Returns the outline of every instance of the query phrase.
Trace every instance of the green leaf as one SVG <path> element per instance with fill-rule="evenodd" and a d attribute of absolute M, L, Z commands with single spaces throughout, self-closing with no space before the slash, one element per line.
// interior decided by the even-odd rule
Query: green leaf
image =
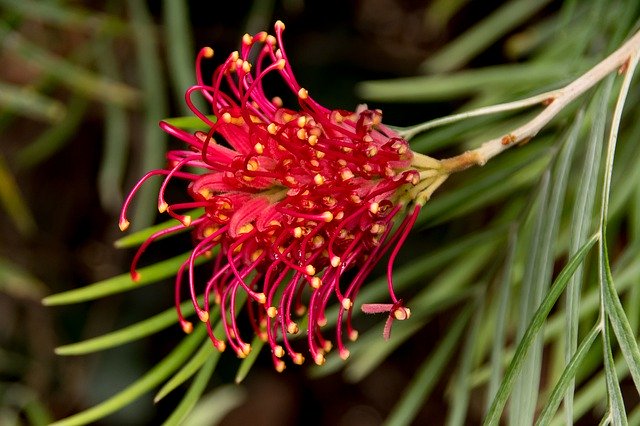
<path fill-rule="evenodd" d="M 392 410 L 389 416 L 385 421 L 385 426 L 398 426 L 410 424 L 413 420 L 443 373 L 445 368 L 451 359 L 468 321 L 473 310 L 468 307 L 457 316 L 455 321 L 447 331 L 442 341 L 437 344 L 434 351 L 431 355 L 418 369 L 413 378 Z"/>
<path fill-rule="evenodd" d="M 0 39 L 3 39 L 3 47 L 17 53 L 27 60 L 32 65 L 51 76 L 76 92 L 76 94 L 91 98 L 100 102 L 113 103 L 124 106 L 132 106 L 137 104 L 141 94 L 135 89 L 122 83 L 110 80 L 80 67 L 60 56 L 55 55 L 35 44 L 29 41 L 17 32 L 12 30 L 6 23 L 0 21 Z"/>
<path fill-rule="evenodd" d="M 220 352 L 215 349 L 211 341 L 207 339 L 199 350 L 188 363 L 183 366 L 158 392 L 153 401 L 157 402 L 191 377 L 197 372 L 208 359 L 213 358 L 217 362 L 220 356 Z M 237 313 L 240 311 L 246 300 L 246 295 L 244 292 L 237 296 L 235 304 Z M 214 335 L 219 335 L 224 334 L 225 327 L 224 322 L 220 320 L 213 330 Z M 216 306 L 210 314 L 210 318 L 217 318 L 221 314 L 219 306 Z"/>
<path fill-rule="evenodd" d="M 111 295 L 135 289 L 161 280 L 175 275 L 180 265 L 188 259 L 190 253 L 186 253 L 152 265 L 139 269 L 140 277 L 139 281 L 135 282 L 131 279 L 130 274 L 123 274 L 80 288 L 52 295 L 43 299 L 42 303 L 47 306 L 73 304 L 97 299 Z M 201 257 L 195 260 L 196 264 L 204 263 L 207 259 Z"/>
<path fill-rule="evenodd" d="M 100 336 L 75 343 L 58 347 L 55 350 L 56 354 L 61 355 L 81 355 L 99 351 L 118 346 L 148 336 L 177 323 L 176 312 L 175 308 L 171 308 L 161 313 L 132 325 L 123 328 Z M 181 304 L 181 308 L 183 315 L 188 316 L 195 312 L 191 301 L 186 301 Z"/>
<path fill-rule="evenodd" d="M 460 67 L 490 46 L 511 30 L 526 22 L 551 1 L 549 0 L 513 0 L 505 3 L 477 24 L 469 29 L 455 40 L 447 44 L 423 63 L 423 69 L 433 72 L 448 72 Z"/>
<path fill-rule="evenodd" d="M 606 88 L 599 90 L 592 100 L 588 111 L 594 119 L 591 126 L 577 194 L 572 213 L 569 255 L 575 254 L 586 241 L 592 224 L 597 178 L 601 156 L 606 120 L 607 100 L 610 96 L 613 79 L 609 79 Z M 584 266 L 580 266 L 568 285 L 565 298 L 566 312 L 566 330 L 564 342 L 565 346 L 565 359 L 567 363 L 572 359 L 577 347 L 583 273 Z M 575 385 L 572 379 L 567 389 L 564 402 L 565 415 L 570 424 L 573 417 L 572 409 Z"/>
<path fill-rule="evenodd" d="M 627 363 L 632 377 L 638 391 L 640 393 L 640 352 L 636 338 L 621 303 L 616 289 L 613 280 L 610 268 L 606 244 L 603 244 L 604 256 L 604 285 L 605 307 L 612 328 L 615 333 L 623 355 Z"/>
<path fill-rule="evenodd" d="M 9 10 L 20 13 L 31 19 L 55 25 L 65 30 L 71 29 L 114 35 L 125 33 L 128 29 L 127 23 L 123 21 L 115 16 L 105 14 L 66 3 L 46 2 L 34 0 L 27 1 L 21 0 L 0 0 L 0 4 L 4 6 Z"/>
<path fill-rule="evenodd" d="M 544 407 L 540 413 L 536 422 L 536 426 L 541 426 L 549 424 L 563 397 L 573 381 L 576 373 L 581 364 L 587 356 L 588 352 L 601 330 L 596 326 L 588 333 L 574 352 L 569 362 L 563 372 L 559 380 L 556 384 Z"/>
<path fill-rule="evenodd" d="M 471 182 L 458 188 L 453 189 L 433 197 L 424 209 L 425 213 L 419 217 L 416 225 L 421 225 L 425 222 L 430 223 L 441 223 L 484 206 L 533 182 L 540 174 L 549 161 L 548 153 L 543 144 L 533 144 L 495 159 L 496 167 L 477 171 L 470 176 Z"/>
<path fill-rule="evenodd" d="M 46 285 L 25 270 L 6 259 L 0 257 L 0 292 L 10 295 L 11 297 L 22 298 L 33 300 L 39 300 L 47 291 Z"/>
<path fill-rule="evenodd" d="M 611 349 L 611 343 L 609 337 L 609 333 L 607 329 L 608 325 L 606 319 L 602 325 L 604 361 L 604 369 L 608 400 L 608 407 L 609 411 L 608 416 L 612 424 L 617 425 L 627 425 L 626 413 L 619 380 L 615 370 L 615 366 Z"/>
<path fill-rule="evenodd" d="M 104 129 L 104 140 L 102 158 L 98 174 L 98 187 L 100 199 L 103 207 L 112 212 L 119 212 L 123 201 L 122 188 L 126 167 L 126 163 L 130 139 L 128 118 L 126 110 L 121 105 L 109 104 L 105 106 Z M 94 48 L 96 65 L 102 74 L 117 81 L 121 78 L 117 65 L 114 43 L 109 40 L 103 38 L 96 40 Z"/>
<path fill-rule="evenodd" d="M 167 116 L 168 102 L 165 89 L 166 85 L 163 73 L 163 67 L 159 57 L 158 42 L 147 2 L 140 0 L 127 0 L 127 9 L 131 17 L 131 25 L 135 50 L 135 57 L 140 84 L 145 95 L 143 99 L 145 116 L 140 130 L 142 135 L 139 144 L 142 151 L 139 171 L 141 175 L 151 170 L 159 169 L 164 167 L 168 136 L 158 129 L 158 121 Z M 160 181 L 156 180 L 152 182 L 146 182 L 136 195 L 137 202 L 131 215 L 132 227 L 140 229 L 152 224 L 157 212 L 155 202 L 160 186 Z"/>
<path fill-rule="evenodd" d="M 212 375 L 217 363 L 213 357 L 210 357 L 198 372 L 187 392 L 179 404 L 163 424 L 163 426 L 177 426 L 183 423 L 184 418 L 190 413 L 200 399 Z"/>
<path fill-rule="evenodd" d="M 484 421 L 484 425 L 498 425 L 501 413 L 504 407 L 515 380 L 520 372 L 523 363 L 529 349 L 533 344 L 539 331 L 544 323 L 546 318 L 557 300 L 567 285 L 570 278 L 598 239 L 598 235 L 594 235 L 590 239 L 568 262 L 562 270 L 549 290 L 546 296 L 535 313 L 529 325 L 519 343 L 513 358 L 505 373 L 503 380 Z"/>
<path fill-rule="evenodd" d="M 491 402 L 496 394 L 504 371 L 503 362 L 504 347 L 507 339 L 508 325 L 508 309 L 510 300 L 512 276 L 513 267 L 516 251 L 518 234 L 517 228 L 514 224 L 510 230 L 507 253 L 505 259 L 499 286 L 498 305 L 496 314 L 495 327 L 492 342 L 491 361 L 490 359 L 491 373 L 487 394 L 487 405 Z M 485 409 L 489 410 L 489 404 Z"/>
<path fill-rule="evenodd" d="M 184 101 L 185 92 L 195 81 L 192 68 L 195 60 L 193 53 L 195 51 L 189 16 L 189 3 L 181 1 L 162 0 L 164 29 L 163 34 L 167 50 L 172 53 L 167 56 L 168 70 L 173 89 L 174 97 L 179 103 L 179 110 L 186 115 L 191 114 L 190 110 Z M 205 104 L 201 98 L 191 98 L 201 112 Z"/>
<path fill-rule="evenodd" d="M 488 86 L 499 87 L 503 90 L 513 86 L 519 90 L 536 87 L 549 82 L 554 82 L 564 78 L 575 69 L 575 65 L 570 67 L 566 64 L 539 64 L 530 64 L 502 65 L 461 71 L 454 73 L 415 77 L 410 77 L 379 81 L 364 81 L 357 86 L 358 94 L 365 99 L 380 102 L 418 102 L 451 100 L 479 93 Z"/>
<path fill-rule="evenodd" d="M 62 103 L 37 92 L 32 89 L 4 83 L 0 81 L 0 107 L 13 112 L 32 119 L 41 120 L 51 123 L 58 123 L 66 116 L 66 108 Z"/>
<path fill-rule="evenodd" d="M 208 130 L 208 126 L 199 118 L 195 116 L 184 116 L 182 117 L 176 117 L 166 118 L 162 120 L 174 126 L 187 131 L 199 131 Z M 217 120 L 215 115 L 207 115 L 206 117 L 213 122 Z"/>
<path fill-rule="evenodd" d="M 235 385 L 225 385 L 218 388 L 201 398 L 192 411 L 185 419 L 182 424 L 192 426 L 212 426 L 218 424 L 224 417 L 229 412 L 242 404 L 245 400 L 247 396 L 246 392 L 242 388 Z"/>
<path fill-rule="evenodd" d="M 170 380 L 166 382 L 156 394 L 154 398 L 154 402 L 157 403 L 200 370 L 203 365 L 212 359 L 215 366 L 220 357 L 221 353 L 213 347 L 213 345 L 209 339 L 206 339 L 199 350 L 191 358 Z"/>
<path fill-rule="evenodd" d="M 255 336 L 251 344 L 252 349 L 248 356 L 244 359 L 242 361 L 240 365 L 236 374 L 235 381 L 236 384 L 240 384 L 246 377 L 257 359 L 265 343 L 259 336 Z"/>
<path fill-rule="evenodd" d="M 548 197 L 544 196 L 545 190 L 541 191 L 539 202 L 544 204 L 540 204 L 537 213 L 536 225 L 529 249 L 530 257 L 527 262 L 522 286 L 527 289 L 527 294 L 523 293 L 520 306 L 522 315 L 519 325 L 519 332 L 523 331 L 533 312 L 542 300 L 552 278 L 552 269 L 554 261 L 554 246 L 564 202 L 571 162 L 584 118 L 584 113 L 580 112 L 570 128 L 564 144 L 554 165 L 552 174 L 553 184 Z M 510 412 L 511 418 L 528 424 L 533 423 L 535 412 L 536 401 L 539 391 L 539 383 L 541 379 L 542 340 L 538 339 L 530 355 L 514 388 L 513 397 L 513 404 Z"/>
<path fill-rule="evenodd" d="M 469 382 L 472 365 L 474 358 L 477 354 L 478 342 L 481 325 L 485 317 L 485 301 L 480 295 L 471 307 L 474 311 L 474 317 L 467 335 L 460 357 L 451 389 L 450 408 L 448 412 L 446 424 L 449 426 L 464 425 L 469 405 L 471 387 Z"/>
<path fill-rule="evenodd" d="M 76 134 L 77 130 L 85 116 L 87 112 L 89 104 L 88 100 L 79 94 L 75 94 L 69 102 L 67 112 L 65 119 L 61 123 L 50 128 L 20 150 L 15 157 L 14 161 L 17 167 L 21 169 L 29 169 L 34 167 L 48 159 L 70 141 L 72 136 Z"/>
<path fill-rule="evenodd" d="M 202 341 L 206 335 L 206 328 L 202 325 L 195 328 L 194 332 L 190 335 L 184 338 L 178 346 L 160 362 L 144 375 L 128 387 L 106 400 L 91 408 L 61 420 L 55 422 L 50 426 L 71 426 L 88 424 L 96 421 L 122 408 L 152 389 L 164 380 L 174 371 L 180 367 L 191 355 L 195 349 Z"/>

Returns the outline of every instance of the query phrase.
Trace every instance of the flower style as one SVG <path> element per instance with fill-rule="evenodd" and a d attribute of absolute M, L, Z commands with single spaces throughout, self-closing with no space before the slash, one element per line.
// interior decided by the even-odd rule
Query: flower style
<path fill-rule="evenodd" d="M 188 333 L 194 328 L 179 310 L 185 272 L 191 298 L 200 321 L 205 322 L 214 347 L 225 350 L 225 339 L 214 335 L 209 315 L 212 303 L 219 305 L 227 342 L 239 357 L 246 357 L 252 347 L 242 339 L 236 319 L 238 291 L 246 292 L 248 319 L 256 334 L 269 343 L 276 370 L 283 371 L 285 353 L 298 365 L 305 357 L 295 349 L 290 337 L 299 332 L 298 322 L 306 316 L 306 337 L 309 353 L 318 365 L 335 343 L 342 359 L 349 356 L 343 338 L 357 339 L 357 333 L 352 326 L 353 301 L 371 269 L 389 250 L 388 285 L 391 304 L 363 305 L 364 312 L 389 314 L 384 336 L 388 339 L 392 320 L 409 318 L 410 312 L 393 291 L 392 265 L 429 194 L 445 179 L 439 161 L 411 151 L 407 142 L 381 123 L 382 112 L 361 106 L 354 112 L 327 109 L 312 99 L 307 90 L 297 83 L 282 45 L 283 22 L 275 23 L 275 36 L 263 32 L 243 37 L 241 50 L 232 53 L 213 73 L 210 84 L 202 78 L 201 61 L 214 55 L 212 48 L 203 48 L 196 59 L 197 84 L 186 91 L 186 103 L 210 130 L 191 134 L 163 121 L 159 127 L 188 145 L 190 149 L 167 152 L 168 168 L 151 171 L 140 180 L 126 199 L 120 219 L 120 229 L 127 229 L 126 209 L 138 188 L 151 176 L 165 176 L 158 197 L 158 209 L 181 223 L 152 235 L 139 249 L 130 267 L 133 280 L 140 279 L 135 267 L 141 254 L 153 240 L 189 227 L 194 233 L 194 249 L 178 271 L 175 287 L 176 306 L 181 327 Z M 265 75 L 278 74 L 298 99 L 299 110 L 284 109 L 281 98 L 268 98 L 263 87 Z M 184 181 L 192 201 L 172 204 L 165 200 L 165 188 L 173 179 Z M 326 338 L 320 329 L 328 323 L 324 312 L 333 298 L 340 303 L 334 342 Z M 211 258 L 211 277 L 199 287 L 194 276 L 195 260 L 207 256 Z M 205 97 L 215 116 L 215 121 L 196 108 L 190 99 L 195 92 Z M 198 207 L 204 212 L 194 219 L 184 212 Z"/>

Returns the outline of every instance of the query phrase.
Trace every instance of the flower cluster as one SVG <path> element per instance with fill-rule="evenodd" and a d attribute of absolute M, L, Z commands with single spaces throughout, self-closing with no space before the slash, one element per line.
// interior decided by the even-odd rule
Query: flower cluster
<path fill-rule="evenodd" d="M 132 263 L 132 278 L 137 280 L 136 264 L 145 248 L 155 239 L 187 227 L 192 229 L 195 243 L 191 254 L 177 273 L 175 293 L 179 320 L 186 333 L 192 331 L 192 324 L 184 318 L 179 308 L 185 273 L 188 277 L 188 287 L 197 315 L 207 326 L 212 343 L 220 350 L 225 350 L 225 339 L 239 357 L 245 357 L 251 348 L 242 336 L 236 321 L 238 292 L 247 293 L 246 311 L 255 333 L 269 343 L 276 369 L 282 372 L 285 354 L 298 364 L 305 360 L 290 337 L 299 333 L 299 322 L 306 317 L 306 341 L 311 358 L 322 365 L 325 353 L 335 345 L 341 357 L 349 357 L 343 340 L 358 337 L 351 323 L 354 300 L 368 273 L 390 249 L 388 272 L 391 303 L 363 306 L 364 312 L 388 312 L 389 320 L 384 334 L 388 337 L 391 320 L 409 318 L 410 312 L 394 294 L 392 284 L 392 263 L 417 217 L 422 203 L 417 197 L 435 177 L 440 162 L 412 152 L 407 142 L 381 123 L 382 111 L 360 107 L 354 112 L 327 109 L 315 101 L 296 80 L 282 45 L 283 24 L 277 21 L 274 36 L 263 32 L 243 37 L 241 50 L 231 53 L 206 82 L 201 70 L 201 61 L 214 55 L 211 48 L 202 48 L 197 59 L 197 84 L 186 92 L 186 103 L 208 128 L 207 132 L 188 133 L 163 121 L 160 128 L 187 144 L 190 149 L 167 152 L 168 168 L 149 172 L 134 188 L 125 202 L 120 220 L 121 229 L 127 229 L 126 210 L 134 193 L 150 176 L 164 175 L 157 207 L 181 222 L 175 226 L 152 235 L 140 248 Z M 280 97 L 268 98 L 262 86 L 266 75 L 278 74 L 299 102 L 298 110 L 286 109 Z M 165 198 L 165 189 L 172 180 L 183 180 L 191 201 L 171 204 Z M 340 304 L 334 340 L 326 338 L 321 329 L 327 324 L 326 308 L 334 300 Z M 194 277 L 194 264 L 198 258 L 210 256 L 211 274 L 207 282 L 199 285 Z M 218 304 L 227 339 L 214 335 L 209 312 L 213 303 Z M 194 107 L 191 96 L 198 93 L 207 100 L 215 119 Z M 200 207 L 203 213 L 194 218 L 184 212 Z"/>

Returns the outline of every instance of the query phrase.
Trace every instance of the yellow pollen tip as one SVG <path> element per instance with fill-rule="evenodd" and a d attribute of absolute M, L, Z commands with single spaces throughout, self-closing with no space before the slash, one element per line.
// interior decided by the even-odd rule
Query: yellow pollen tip
<path fill-rule="evenodd" d="M 349 334 L 349 338 L 351 341 L 355 341 L 359 338 L 358 337 L 359 334 L 357 330 L 352 330 Z"/>
<path fill-rule="evenodd" d="M 308 97 L 308 92 L 305 88 L 301 88 L 298 92 L 298 97 L 301 99 L 307 99 Z"/>
<path fill-rule="evenodd" d="M 259 164 L 257 160 L 253 159 L 252 159 L 247 162 L 246 169 L 249 171 L 255 171 L 259 169 Z"/>
<path fill-rule="evenodd" d="M 211 226 L 204 228 L 203 234 L 205 238 L 210 236 L 217 231 L 218 228 Z"/>
<path fill-rule="evenodd" d="M 305 269 L 305 271 L 308 275 L 312 276 L 315 275 L 316 271 L 314 266 L 312 265 L 307 265 Z"/>
<path fill-rule="evenodd" d="M 325 362 L 325 358 L 322 354 L 318 353 L 314 358 L 314 362 L 318 365 L 323 365 Z"/>
<path fill-rule="evenodd" d="M 297 120 L 297 126 L 301 128 L 305 126 L 306 122 L 307 121 L 305 116 L 300 116 Z"/>
<path fill-rule="evenodd" d="M 283 354 L 285 353 L 283 347 L 279 345 L 278 345 L 274 347 L 273 351 L 274 355 L 278 358 L 280 358 L 285 355 Z"/>
<path fill-rule="evenodd" d="M 290 334 L 297 334 L 299 330 L 297 323 L 291 322 L 287 325 L 287 332 Z"/>
<path fill-rule="evenodd" d="M 330 261 L 332 266 L 335 268 L 337 268 L 341 263 L 341 258 L 338 256 L 333 256 Z"/>
<path fill-rule="evenodd" d="M 267 314 L 270 318 L 274 318 L 276 317 L 278 312 L 276 308 L 272 306 L 267 309 Z"/>
<path fill-rule="evenodd" d="M 209 313 L 206 311 L 199 311 L 198 314 L 198 316 L 201 322 L 207 322 L 209 319 Z"/>
<path fill-rule="evenodd" d="M 344 349 L 340 351 L 340 358 L 343 360 L 347 360 L 349 358 L 350 354 L 349 350 L 345 349 Z"/>
<path fill-rule="evenodd" d="M 243 225 L 238 229 L 237 233 L 240 235 L 241 234 L 245 234 L 251 232 L 254 228 L 254 226 L 250 223 L 248 223 Z"/>
<path fill-rule="evenodd" d="M 220 352 L 224 352 L 226 350 L 226 346 L 225 342 L 221 341 L 220 341 L 216 347 L 216 349 Z"/>
<path fill-rule="evenodd" d="M 193 325 L 191 322 L 185 321 L 186 322 L 182 323 L 182 328 L 183 332 L 187 334 L 191 334 L 193 330 Z"/>
<path fill-rule="evenodd" d="M 257 154 L 263 154 L 264 150 L 264 146 L 260 143 L 256 143 L 254 146 L 254 149 Z"/>
<path fill-rule="evenodd" d="M 251 258 L 252 261 L 256 261 L 263 253 L 263 249 L 257 249 L 252 253 Z"/>
<path fill-rule="evenodd" d="M 276 64 L 276 68 L 279 70 L 283 70 L 284 69 L 286 65 L 286 61 L 283 59 L 279 59 Z"/>
<path fill-rule="evenodd" d="M 125 231 L 130 225 L 130 222 L 126 219 L 122 219 L 119 223 L 119 228 L 121 231 Z"/>
<path fill-rule="evenodd" d="M 242 39 L 242 41 L 245 45 L 249 45 L 253 42 L 253 38 L 250 34 L 246 33 L 245 33 Z"/>
<path fill-rule="evenodd" d="M 232 120 L 231 114 L 227 112 L 226 112 L 221 116 L 222 120 L 226 123 L 230 123 Z"/>
<path fill-rule="evenodd" d="M 334 217 L 332 213 L 329 211 L 325 211 L 322 215 L 323 218 L 326 223 L 327 221 L 327 223 L 332 221 Z"/>
<path fill-rule="evenodd" d="M 379 210 L 379 204 L 376 202 L 372 202 L 369 208 L 369 209 L 372 214 L 376 214 Z"/>
<path fill-rule="evenodd" d="M 305 129 L 303 128 L 301 129 L 300 129 L 296 132 L 297 138 L 301 140 L 305 140 L 307 137 L 307 133 Z"/>
<path fill-rule="evenodd" d="M 264 293 L 257 293 L 255 297 L 256 301 L 261 304 L 265 304 L 266 302 L 266 297 Z"/>
<path fill-rule="evenodd" d="M 328 321 L 326 317 L 321 317 L 323 318 L 319 318 L 316 322 L 319 327 L 323 327 L 327 325 Z"/>
<path fill-rule="evenodd" d="M 409 318 L 410 318 L 411 313 L 409 308 L 399 308 L 394 311 L 394 315 L 395 319 L 400 320 L 405 320 Z"/>
<path fill-rule="evenodd" d="M 191 216 L 185 215 L 187 216 L 183 216 L 181 222 L 185 227 L 187 227 L 191 225 L 192 220 Z"/>
<path fill-rule="evenodd" d="M 301 238 L 303 234 L 302 229 L 301 227 L 298 227 L 294 228 L 294 237 L 297 238 Z"/>
<path fill-rule="evenodd" d="M 267 126 L 267 130 L 270 134 L 275 135 L 277 132 L 277 126 L 275 123 L 271 123 Z"/>
<path fill-rule="evenodd" d="M 167 203 L 163 201 L 164 202 L 159 203 L 158 206 L 158 211 L 161 213 L 163 213 L 167 211 L 168 207 L 169 207 Z"/>
<path fill-rule="evenodd" d="M 309 145 L 313 146 L 317 144 L 318 137 L 317 136 L 312 134 L 312 135 L 309 136 L 308 141 Z"/>
<path fill-rule="evenodd" d="M 277 372 L 281 373 L 285 370 L 286 366 L 286 365 L 283 361 L 279 360 L 277 361 L 280 361 L 275 364 L 275 368 Z"/>
<path fill-rule="evenodd" d="M 341 303 L 343 308 L 346 310 L 349 310 L 353 305 L 352 301 L 348 298 L 344 298 Z"/>
<path fill-rule="evenodd" d="M 322 284 L 322 280 L 318 277 L 313 277 L 311 280 L 310 285 L 311 283 L 312 288 L 316 289 L 320 288 Z"/>
<path fill-rule="evenodd" d="M 327 341 L 324 342 L 323 349 L 326 352 L 324 353 L 328 353 L 331 350 L 333 346 L 331 342 L 327 340 Z"/>
<path fill-rule="evenodd" d="M 297 352 L 293 358 L 293 362 L 298 365 L 302 365 L 303 364 L 305 359 L 303 355 Z"/>
<path fill-rule="evenodd" d="M 281 20 L 277 20 L 274 26 L 276 30 L 283 30 L 285 29 L 285 25 Z"/>
<path fill-rule="evenodd" d="M 345 169 L 340 172 L 340 175 L 343 181 L 349 180 L 350 179 L 354 177 L 354 176 L 353 172 L 349 169 Z"/>
<path fill-rule="evenodd" d="M 203 48 L 203 56 L 206 58 L 210 58 L 214 56 L 214 49 L 208 46 Z"/>
<path fill-rule="evenodd" d="M 251 345 L 249 344 L 243 344 L 241 348 L 242 351 L 245 356 L 248 356 L 250 353 L 252 349 Z"/>
<path fill-rule="evenodd" d="M 198 192 L 203 198 L 208 199 L 212 198 L 213 196 L 213 192 L 207 188 L 203 188 L 198 191 Z"/>
<path fill-rule="evenodd" d="M 320 174 L 316 174 L 314 177 L 314 181 L 316 184 L 317 185 L 322 185 L 324 183 L 324 179 L 322 175 Z"/>

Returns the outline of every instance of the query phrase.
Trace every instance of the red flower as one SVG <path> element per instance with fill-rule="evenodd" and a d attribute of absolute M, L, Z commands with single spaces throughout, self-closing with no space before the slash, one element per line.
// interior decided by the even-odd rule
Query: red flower
<path fill-rule="evenodd" d="M 270 343 L 276 369 L 283 370 L 285 353 L 299 364 L 305 359 L 291 344 L 290 335 L 298 333 L 298 320 L 306 313 L 306 337 L 310 354 L 318 365 L 333 345 L 320 331 L 327 322 L 324 309 L 335 299 L 341 304 L 334 341 L 341 357 L 349 356 L 342 339 L 358 337 L 351 323 L 354 300 L 367 275 L 388 250 L 393 247 L 388 266 L 389 290 L 392 304 L 363 306 L 364 312 L 388 312 L 390 319 L 384 333 L 388 336 L 392 319 L 407 319 L 410 313 L 392 291 L 392 263 L 417 217 L 422 203 L 414 201 L 425 187 L 424 176 L 431 178 L 438 161 L 412 153 L 407 142 L 381 123 L 382 111 L 360 107 L 354 112 L 327 109 L 316 102 L 296 80 L 282 45 L 283 23 L 275 23 L 275 37 L 264 32 L 243 37 L 241 50 L 232 53 L 215 71 L 210 82 L 204 82 L 199 62 L 214 55 L 211 48 L 201 49 L 197 61 L 198 84 L 187 90 L 186 101 L 195 114 L 209 127 L 209 131 L 189 134 L 163 121 L 160 128 L 186 143 L 190 149 L 168 152 L 169 167 L 146 174 L 126 200 L 120 220 L 121 230 L 128 227 L 125 212 L 134 192 L 150 176 L 165 175 L 157 207 L 182 223 L 153 235 L 143 244 L 132 263 L 132 278 L 137 279 L 136 265 L 141 253 L 156 238 L 189 226 L 193 231 L 195 246 L 188 260 L 181 267 L 176 280 L 176 305 L 181 325 L 187 333 L 193 326 L 182 316 L 179 306 L 183 272 L 187 272 L 191 298 L 200 320 L 206 323 L 214 346 L 222 351 L 226 344 L 213 333 L 209 317 L 211 301 L 220 305 L 227 342 L 240 358 L 251 351 L 236 325 L 236 298 L 240 290 L 248 294 L 247 312 L 255 333 Z M 285 109 L 280 98 L 267 98 L 262 85 L 267 74 L 279 74 L 299 101 L 299 110 Z M 186 182 L 191 202 L 171 204 L 163 197 L 167 183 L 175 178 Z M 220 250 L 212 261 L 212 277 L 200 285 L 194 280 L 194 260 L 209 255 L 216 246 Z M 217 120 L 211 120 L 191 103 L 191 95 L 197 92 L 206 98 Z M 205 212 L 195 219 L 185 215 L 183 211 L 199 207 Z M 415 206 L 409 215 L 405 216 L 407 205 Z M 197 299 L 198 293 L 205 296 L 201 306 Z"/>

